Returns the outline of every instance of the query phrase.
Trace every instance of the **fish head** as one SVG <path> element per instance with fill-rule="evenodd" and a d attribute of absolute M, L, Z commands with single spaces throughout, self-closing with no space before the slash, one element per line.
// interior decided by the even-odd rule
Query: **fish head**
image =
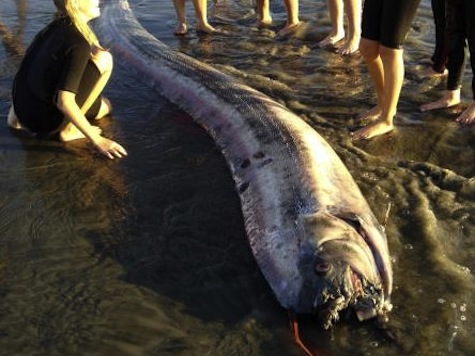
<path fill-rule="evenodd" d="M 352 218 L 348 215 L 336 216 L 327 212 L 319 212 L 305 217 L 305 231 L 306 237 L 299 263 L 299 269 L 302 276 L 302 285 L 299 296 L 299 309 L 303 311 L 318 314 L 322 319 L 324 328 L 330 328 L 339 318 L 340 311 L 350 308 L 354 310 L 360 321 L 372 318 L 377 316 L 384 317 L 391 306 L 384 287 L 385 282 L 382 273 L 386 267 L 378 267 L 381 262 L 374 252 L 375 247 L 370 243 L 358 219 Z"/>

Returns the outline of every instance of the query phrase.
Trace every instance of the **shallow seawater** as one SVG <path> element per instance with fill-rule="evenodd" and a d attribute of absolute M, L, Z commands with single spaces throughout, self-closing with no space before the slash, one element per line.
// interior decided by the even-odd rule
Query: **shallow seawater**
<path fill-rule="evenodd" d="M 108 137 L 112 137 L 128 148 L 129 156 L 121 161 L 104 161 L 84 142 L 64 144 L 21 137 L 0 124 L 0 355 L 301 355 L 290 334 L 286 312 L 279 306 L 253 259 L 244 230 L 239 201 L 226 162 L 210 137 L 185 113 L 129 74 L 122 64 L 118 62 L 106 93 L 115 107 L 114 116 L 99 123 Z M 354 116 L 375 104 L 372 88 L 362 59 L 357 55 L 345 58 L 315 45 L 330 29 L 324 0 L 302 0 L 300 10 L 306 24 L 293 38 L 280 38 L 275 35 L 285 18 L 282 1 L 270 1 L 276 24 L 268 29 L 256 29 L 252 0 L 209 1 L 210 20 L 227 33 L 210 36 L 198 36 L 192 28 L 186 37 L 174 37 L 175 15 L 171 1 L 130 1 L 143 26 L 166 44 L 209 64 L 287 105 L 326 138 L 345 162 L 381 222 L 390 206 L 386 226 L 393 263 L 395 286 L 389 324 L 397 337 L 391 341 L 371 322 L 359 323 L 345 315 L 331 331 L 322 330 L 311 318 L 301 320 L 302 338 L 317 355 L 475 355 L 474 333 L 475 207 L 475 133 L 473 127 L 461 127 L 452 120 L 459 109 L 420 114 L 418 105 L 437 98 L 445 86 L 443 80 L 418 77 L 433 49 L 433 27 L 429 0 L 423 0 L 405 46 L 406 77 L 398 109 L 396 132 L 364 143 L 352 143 L 349 132 L 355 127 Z M 1 0 L 0 15 L 3 43 L 0 49 L 0 118 L 5 122 L 9 106 L 11 83 L 23 50 L 37 31 L 52 19 L 53 7 L 50 1 L 30 0 Z M 467 68 L 464 80 L 463 100 L 470 100 L 471 71 Z M 194 17 L 190 3 L 186 4 L 191 22 Z"/>

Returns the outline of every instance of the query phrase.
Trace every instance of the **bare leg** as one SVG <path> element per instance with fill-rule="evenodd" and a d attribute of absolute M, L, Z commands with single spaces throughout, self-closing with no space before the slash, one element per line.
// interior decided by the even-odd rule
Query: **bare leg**
<path fill-rule="evenodd" d="M 366 63 L 371 78 L 375 87 L 378 102 L 376 106 L 364 113 L 358 115 L 357 119 L 359 122 L 376 121 L 381 115 L 384 104 L 384 97 L 383 93 L 384 89 L 384 79 L 383 64 L 379 52 L 380 43 L 372 40 L 362 39 L 360 45 L 360 51 Z"/>
<path fill-rule="evenodd" d="M 463 112 L 460 116 L 455 119 L 455 121 L 461 124 L 469 125 L 475 123 L 475 101 L 472 101 L 472 102 Z"/>
<path fill-rule="evenodd" d="M 355 132 L 353 137 L 357 140 L 362 139 L 369 139 L 376 136 L 384 134 L 393 130 L 394 128 L 393 122 L 402 85 L 404 76 L 404 68 L 403 53 L 402 49 L 394 49 L 383 46 L 379 46 L 379 51 L 383 69 L 383 96 L 381 117 L 371 124 Z"/>
<path fill-rule="evenodd" d="M 347 40 L 342 47 L 337 50 L 337 52 L 346 55 L 354 53 L 358 50 L 361 36 L 361 25 L 362 7 L 361 0 L 344 0 L 344 3 L 348 20 L 348 28 L 349 36 Z"/>
<path fill-rule="evenodd" d="M 100 77 L 89 94 L 81 108 L 81 112 L 84 114 L 89 110 L 92 105 L 101 94 L 111 75 L 113 66 L 113 60 L 111 55 L 109 52 L 102 50 L 97 50 L 97 52 L 92 55 L 92 59 L 101 74 Z M 71 122 L 67 122 L 60 130 L 59 136 L 62 141 L 69 141 L 86 137 L 83 133 L 78 129 Z M 111 107 L 109 100 L 103 98 L 101 102 L 101 106 L 96 119 L 100 119 L 110 113 Z M 94 128 L 99 134 L 102 130 L 99 127 Z"/>
<path fill-rule="evenodd" d="M 323 40 L 318 43 L 318 46 L 323 47 L 329 45 L 333 45 L 339 41 L 344 38 L 345 34 L 343 16 L 344 9 L 343 8 L 343 0 L 328 0 L 327 3 L 328 8 L 332 25 L 332 31 Z"/>
<path fill-rule="evenodd" d="M 392 124 L 392 123 L 397 111 L 397 106 L 404 79 L 405 69 L 404 67 L 403 50 L 390 48 L 384 46 L 380 46 L 380 55 L 382 60 L 384 73 L 384 104 L 382 112 L 382 119 L 387 122 Z"/>
<path fill-rule="evenodd" d="M 91 92 L 82 106 L 81 111 L 85 114 L 89 110 L 92 105 L 101 94 L 107 83 L 112 73 L 113 65 L 113 59 L 111 54 L 107 51 L 102 50 L 98 50 L 93 54 L 92 59 L 99 71 L 101 75 L 99 79 L 96 83 Z M 109 100 L 104 98 L 101 104 L 101 107 L 98 115 L 96 119 L 100 119 L 110 113 L 111 107 Z M 104 113 L 104 109 L 103 105 L 108 107 L 108 111 Z"/>
<path fill-rule="evenodd" d="M 438 109 L 451 107 L 457 105 L 461 102 L 461 88 L 454 90 L 445 90 L 443 97 L 436 101 L 426 104 L 420 106 L 420 110 L 423 112 Z"/>
<path fill-rule="evenodd" d="M 185 0 L 173 0 L 174 5 L 177 17 L 177 26 L 174 32 L 175 35 L 184 35 L 187 33 L 186 14 L 185 4 Z"/>
<path fill-rule="evenodd" d="M 435 78 L 440 77 L 447 76 L 448 74 L 448 70 L 446 69 L 443 70 L 443 72 L 438 72 L 434 70 L 432 64 L 430 64 L 427 68 L 423 69 L 419 74 L 418 72 L 418 77 L 422 79 L 425 79 L 429 77 Z"/>
<path fill-rule="evenodd" d="M 208 33 L 212 33 L 216 31 L 217 30 L 208 23 L 207 12 L 207 0 L 193 0 L 194 8 L 195 8 L 196 22 L 196 31 L 201 32 Z"/>
<path fill-rule="evenodd" d="M 280 30 L 278 34 L 281 36 L 284 36 L 290 33 L 296 29 L 300 23 L 299 16 L 299 4 L 298 0 L 284 0 L 284 4 L 286 8 L 287 14 L 287 20 L 286 24 L 283 29 Z"/>
<path fill-rule="evenodd" d="M 257 14 L 258 12 L 259 20 L 258 25 L 265 26 L 270 25 L 272 22 L 272 18 L 270 12 L 270 7 L 269 0 L 256 0 Z"/>

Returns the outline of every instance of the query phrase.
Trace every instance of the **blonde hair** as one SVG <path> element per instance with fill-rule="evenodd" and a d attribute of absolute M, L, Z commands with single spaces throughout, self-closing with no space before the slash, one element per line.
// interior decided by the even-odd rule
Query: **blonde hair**
<path fill-rule="evenodd" d="M 57 9 L 56 18 L 67 17 L 85 39 L 92 47 L 103 48 L 100 44 L 98 39 L 90 27 L 87 22 L 82 21 L 77 8 L 74 4 L 74 0 L 53 0 L 55 5 Z M 82 0 L 75 0 L 80 1 Z"/>

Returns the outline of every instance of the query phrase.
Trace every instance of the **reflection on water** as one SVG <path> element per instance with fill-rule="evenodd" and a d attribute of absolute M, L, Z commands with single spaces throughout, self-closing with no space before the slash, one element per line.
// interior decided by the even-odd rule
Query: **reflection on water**
<path fill-rule="evenodd" d="M 18 56 L 24 52 L 23 39 L 24 30 L 26 25 L 26 20 L 27 0 L 21 0 L 16 3 L 16 11 L 18 19 L 14 30 L 12 32 L 0 17 L 0 35 L 5 49 L 7 53 L 11 55 Z"/>
<path fill-rule="evenodd" d="M 225 160 L 204 131 L 193 123 L 192 118 L 128 75 L 127 69 L 118 63 L 107 92 L 115 106 L 114 118 L 100 123 L 108 136 L 124 142 L 130 156 L 119 162 L 105 162 L 84 141 L 69 145 L 18 137 L 0 124 L 1 199 L 0 204 L 0 354 L 227 355 L 301 355 L 290 336 L 286 314 L 277 303 L 256 266 L 247 243 L 238 200 Z M 475 212 L 474 135 L 472 127 L 461 127 L 453 122 L 454 110 L 419 114 L 418 105 L 436 98 L 445 85 L 441 80 L 418 79 L 422 61 L 430 56 L 433 43 L 430 1 L 423 1 L 406 46 L 406 79 L 401 97 L 396 133 L 354 145 L 348 133 L 354 126 L 354 116 L 374 104 L 373 90 L 360 56 L 346 58 L 316 47 L 316 42 L 325 36 L 330 27 L 324 1 L 301 0 L 301 16 L 308 23 L 295 38 L 278 38 L 274 35 L 286 19 L 282 1 L 270 1 L 276 24 L 267 29 L 256 29 L 252 0 L 222 0 L 210 11 L 217 26 L 227 30 L 227 35 L 199 36 L 192 30 L 186 38 L 172 36 L 175 21 L 172 3 L 143 0 L 132 3 L 144 27 L 169 45 L 210 64 L 287 105 L 326 137 L 350 169 L 380 220 L 391 204 L 387 228 L 395 272 L 395 287 L 390 325 L 397 333 L 397 341 L 388 341 L 372 323 L 359 323 L 344 315 L 332 331 L 322 331 L 311 318 L 302 320 L 302 334 L 310 348 L 336 355 L 475 355 L 473 303 L 475 258 L 474 221 Z M 52 19 L 53 6 L 37 0 L 5 0 L 0 3 L 0 32 L 4 46 L 0 48 L 0 116 L 5 119 L 9 105 L 9 90 L 20 54 L 36 32 Z M 471 73 L 466 71 L 463 95 L 469 101 Z M 191 3 L 187 2 L 191 22 L 193 18 Z"/>

